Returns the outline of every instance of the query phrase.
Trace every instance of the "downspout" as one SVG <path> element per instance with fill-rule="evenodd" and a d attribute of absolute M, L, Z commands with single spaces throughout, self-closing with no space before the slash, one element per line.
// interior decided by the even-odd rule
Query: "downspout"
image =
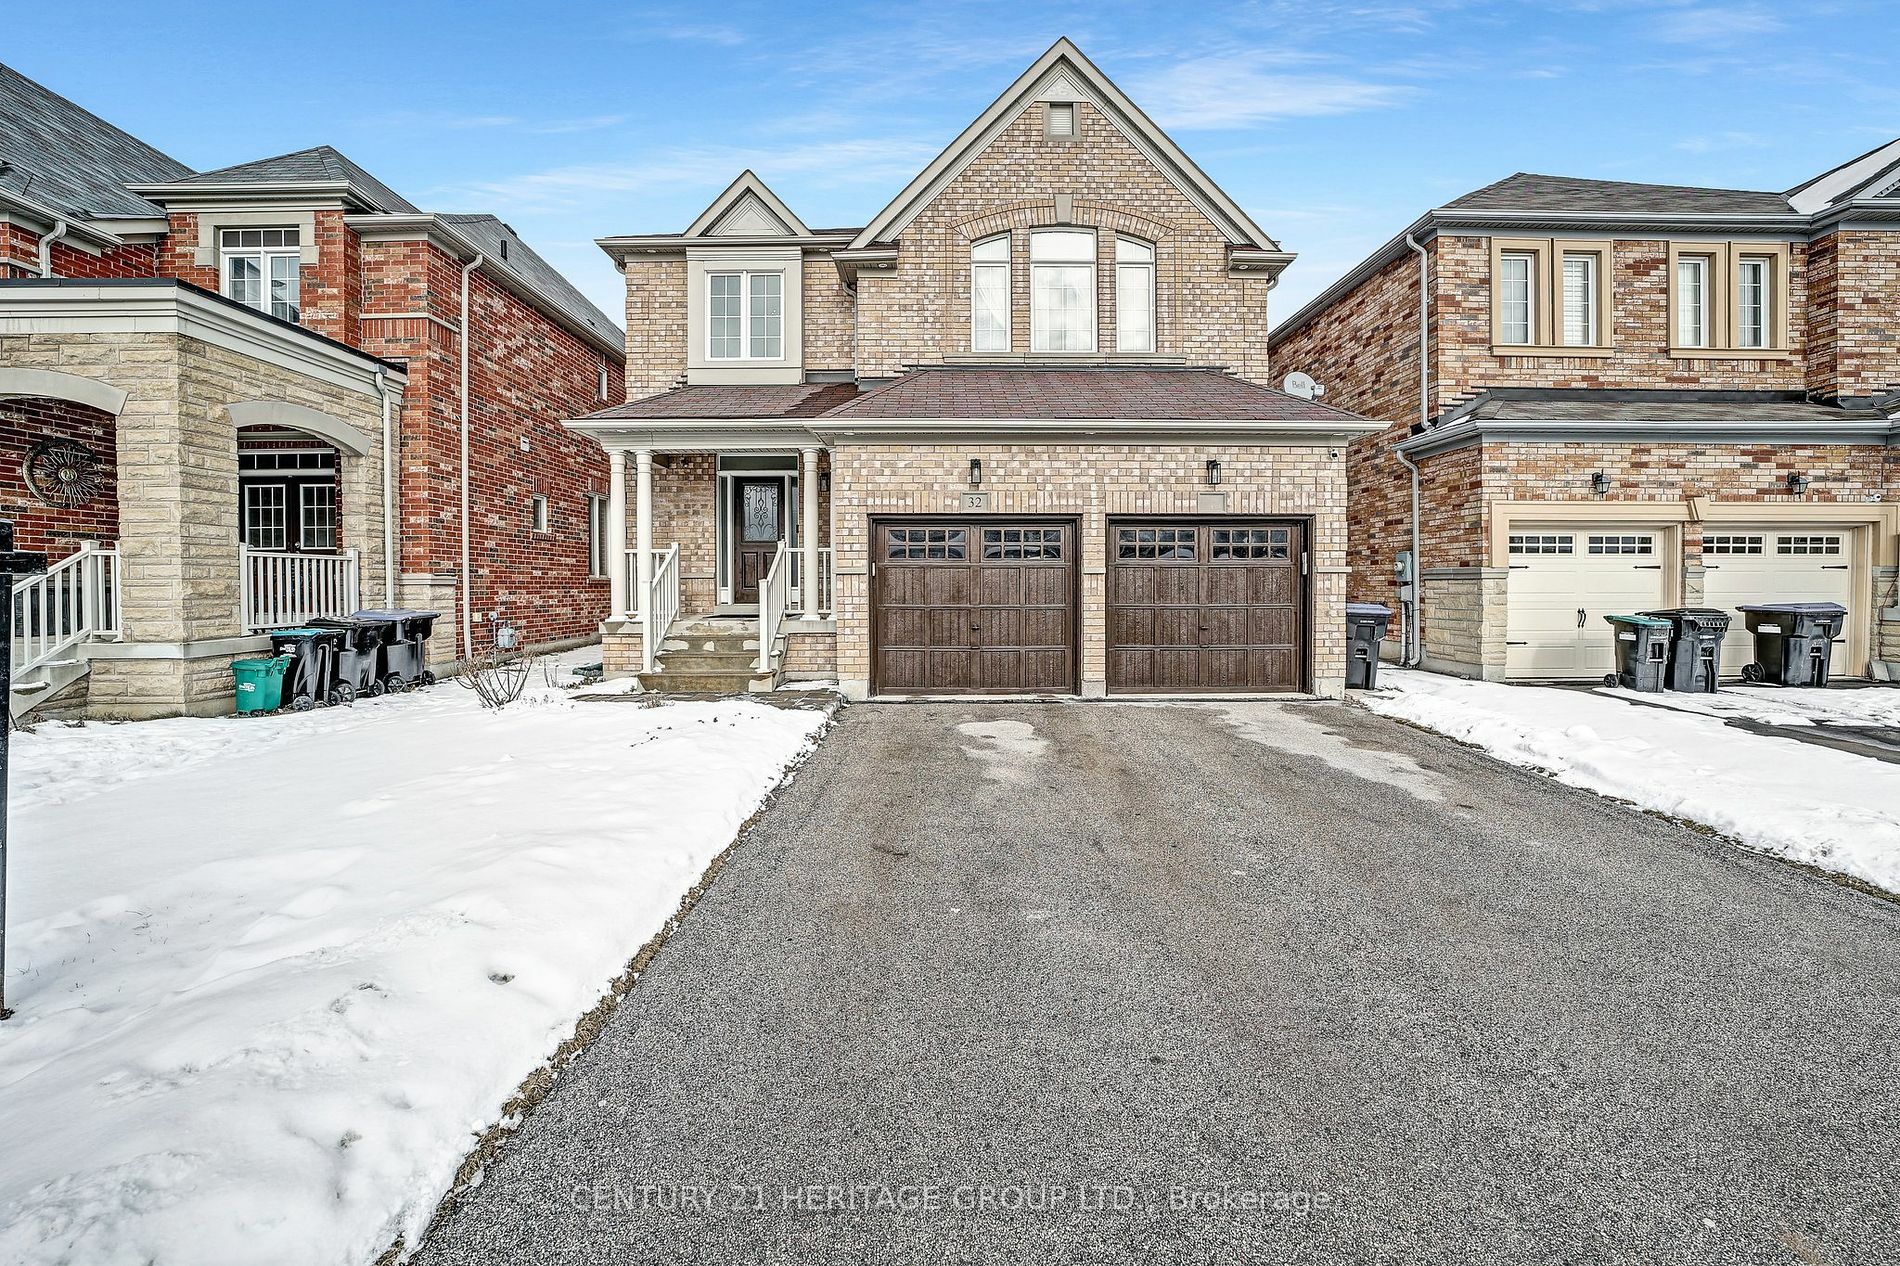
<path fill-rule="evenodd" d="M 382 491 L 384 563 L 384 606 L 392 608 L 400 605 L 397 594 L 396 520 L 395 501 L 395 472 L 397 461 L 395 448 L 392 400 L 399 397 L 399 393 L 393 393 L 385 369 L 379 367 L 376 372 L 376 385 L 381 399 L 382 444 L 383 460 Z"/>
<path fill-rule="evenodd" d="M 1422 539 L 1420 505 L 1421 495 L 1419 466 L 1396 447 L 1393 454 L 1409 469 L 1410 481 L 1411 587 L 1412 597 L 1404 624 L 1401 663 L 1407 667 L 1416 667 L 1422 658 L 1422 637 L 1420 613 L 1422 593 Z M 1429 253 L 1408 231 L 1404 242 L 1419 255 L 1419 422 L 1422 429 L 1429 421 Z"/>
<path fill-rule="evenodd" d="M 54 244 L 67 236 L 70 226 L 68 220 L 60 219 L 55 224 L 51 231 L 40 239 L 38 249 L 38 267 L 40 278 L 53 278 L 52 265 L 52 249 Z"/>
<path fill-rule="evenodd" d="M 460 555 L 461 624 L 463 657 L 465 661 L 473 655 L 472 622 L 472 589 L 470 532 L 471 516 L 470 461 L 469 343 L 472 331 L 470 321 L 470 276 L 484 261 L 484 254 L 478 253 L 461 269 L 459 354 L 460 364 Z"/>

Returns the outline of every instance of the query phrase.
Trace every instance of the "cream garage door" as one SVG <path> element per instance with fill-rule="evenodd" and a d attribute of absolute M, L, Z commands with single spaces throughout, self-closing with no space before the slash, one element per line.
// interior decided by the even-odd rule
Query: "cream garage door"
<path fill-rule="evenodd" d="M 1829 601 L 1854 611 L 1860 606 L 1852 599 L 1851 531 L 1721 525 L 1704 530 L 1704 604 L 1736 613 L 1722 652 L 1722 670 L 1725 677 L 1739 677 L 1743 666 L 1755 658 L 1744 619 L 1734 608 L 1744 603 Z M 1835 665 L 1841 668 L 1845 656 L 1837 645 Z"/>
<path fill-rule="evenodd" d="M 1651 529 L 1551 526 L 1510 533 L 1506 676 L 1516 679 L 1597 678 L 1613 669 L 1612 631 L 1602 617 L 1664 606 L 1663 534 Z"/>

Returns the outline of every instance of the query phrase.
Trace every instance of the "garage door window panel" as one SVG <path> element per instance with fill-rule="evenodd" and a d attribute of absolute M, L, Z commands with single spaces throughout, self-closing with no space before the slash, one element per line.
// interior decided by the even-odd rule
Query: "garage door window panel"
<path fill-rule="evenodd" d="M 1780 555 L 1837 556 L 1842 553 L 1842 538 L 1837 535 L 1788 535 L 1777 538 L 1776 553 Z"/>

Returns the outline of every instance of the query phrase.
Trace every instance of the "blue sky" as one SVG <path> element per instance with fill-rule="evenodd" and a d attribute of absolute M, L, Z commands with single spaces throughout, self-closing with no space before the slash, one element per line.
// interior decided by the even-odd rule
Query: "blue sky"
<path fill-rule="evenodd" d="M 1890 76 L 1900 7 L 1880 0 L 1816 0 L 1802 5 L 1700 0 L 1416 0 L 1278 0 L 1174 6 L 1050 0 L 892 5 L 812 5 L 731 0 L 719 6 L 404 2 L 302 8 L 216 2 L 158 8 L 103 2 L 15 7 L 6 19 L 1 59 L 201 170 L 329 142 L 427 209 L 499 213 L 611 314 L 619 313 L 618 278 L 591 240 L 603 234 L 679 230 L 742 169 L 751 165 L 810 225 L 861 225 L 1056 37 L 1068 34 L 1284 245 L 1300 254 L 1274 298 L 1283 317 L 1424 209 L 1515 171 L 1779 190 L 1900 134 L 1900 90 Z"/>

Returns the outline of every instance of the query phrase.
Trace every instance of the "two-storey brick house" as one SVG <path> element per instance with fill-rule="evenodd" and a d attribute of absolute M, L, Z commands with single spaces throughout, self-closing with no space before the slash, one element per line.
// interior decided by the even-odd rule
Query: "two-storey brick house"
<path fill-rule="evenodd" d="M 356 606 L 407 605 L 444 613 L 431 647 L 441 661 L 492 645 L 497 621 L 533 645 L 590 639 L 608 608 L 604 524 L 607 466 L 598 448 L 561 425 L 574 414 L 622 399 L 623 334 L 495 216 L 427 214 L 328 146 L 199 173 L 10 69 L 0 66 L 0 514 L 18 523 L 20 547 L 49 553 L 55 573 L 15 594 L 17 711 L 51 701 L 114 716 L 229 710 L 231 658 L 265 647 L 264 630 Z"/>
<path fill-rule="evenodd" d="M 629 403 L 573 422 L 612 454 L 611 536 L 633 546 L 604 634 L 609 671 L 699 685 L 725 661 L 741 677 L 835 676 L 851 695 L 965 693 L 1340 692 L 1344 680 L 1345 448 L 1364 420 L 1266 387 L 1268 294 L 1290 257 L 1067 40 L 1056 43 L 864 227 L 812 230 L 751 172 L 741 176 L 684 232 L 604 238 L 627 279 Z M 704 616 L 728 616 L 751 635 L 720 638 Z"/>
<path fill-rule="evenodd" d="M 1896 531 L 1900 529 L 1900 224 L 1900 141 L 1784 193 L 1664 186 L 1517 174 L 1430 211 L 1272 331 L 1275 366 L 1317 378 L 1328 401 L 1389 423 L 1351 448 L 1353 597 L 1403 606 L 1411 658 L 1431 668 L 1496 680 L 1600 677 L 1611 660 L 1605 613 L 1690 604 L 1729 609 L 1752 601 L 1837 600 L 1851 612 L 1836 672 L 1892 677 L 1900 652 L 1895 593 Z M 1739 617 L 1723 654 L 1730 674 L 1753 658 Z"/>

